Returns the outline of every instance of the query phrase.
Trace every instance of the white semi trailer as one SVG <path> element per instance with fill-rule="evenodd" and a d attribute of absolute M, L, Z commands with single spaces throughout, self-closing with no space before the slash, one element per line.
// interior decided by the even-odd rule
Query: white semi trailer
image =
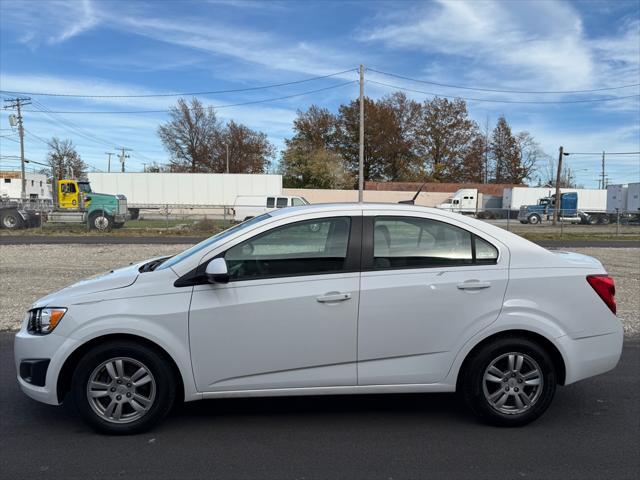
<path fill-rule="evenodd" d="M 115 172 L 113 173 L 89 173 L 88 177 L 93 189 L 106 193 L 117 192 L 126 196 L 131 219 L 136 219 L 141 209 L 155 209 L 166 208 L 179 209 L 202 208 L 220 208 L 235 205 L 238 195 L 282 195 L 282 176 L 271 174 L 231 174 L 197 173 L 129 173 Z"/>
<path fill-rule="evenodd" d="M 612 221 L 616 221 L 619 215 L 625 221 L 636 221 L 640 220 L 640 183 L 635 183 L 607 185 L 607 194 L 606 211 Z"/>
<path fill-rule="evenodd" d="M 540 199 L 549 198 L 555 194 L 555 187 L 515 187 L 511 188 L 505 188 L 503 192 L 502 208 L 506 210 L 519 211 L 522 206 L 536 205 Z M 585 189 L 561 188 L 561 193 L 578 192 L 578 209 L 585 212 L 602 213 L 606 212 L 607 191 L 603 189 Z"/>

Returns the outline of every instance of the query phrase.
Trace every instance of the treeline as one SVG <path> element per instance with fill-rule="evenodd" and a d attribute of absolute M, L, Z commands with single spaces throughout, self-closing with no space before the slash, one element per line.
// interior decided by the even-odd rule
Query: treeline
<path fill-rule="evenodd" d="M 407 98 L 405 94 L 398 92 L 379 100 L 365 99 L 364 179 L 368 181 L 492 182 L 499 183 L 520 183 L 531 175 L 537 162 L 544 154 L 529 132 L 513 133 L 505 118 L 500 116 L 492 132 L 482 132 L 478 124 L 469 118 L 466 103 L 462 100 L 438 98 L 420 103 Z M 286 186 L 304 188 L 352 188 L 356 184 L 359 160 L 359 101 L 340 106 L 336 114 L 317 106 L 298 112 L 293 128 L 294 136 L 285 141 L 286 148 L 282 154 L 280 169 Z"/>
<path fill-rule="evenodd" d="M 505 118 L 500 116 L 492 132 L 482 132 L 478 124 L 469 118 L 466 104 L 463 100 L 433 99 L 421 103 L 410 99 L 403 93 L 397 92 L 379 100 L 365 99 L 364 179 L 368 181 L 407 181 L 520 183 L 531 175 L 536 163 L 544 154 L 529 132 L 513 133 Z M 171 120 L 158 128 L 158 135 L 171 157 L 170 164 L 164 167 L 152 166 L 151 171 L 225 172 L 228 152 L 230 173 L 265 173 L 273 164 L 276 150 L 264 134 L 232 121 L 224 124 L 218 120 L 213 109 L 204 107 L 196 98 L 189 104 L 181 98 L 170 113 Z M 285 186 L 307 188 L 354 188 L 357 183 L 359 152 L 359 102 L 355 100 L 339 107 L 337 113 L 315 105 L 304 111 L 299 111 L 293 125 L 293 137 L 286 140 L 277 170 L 282 174 Z"/>

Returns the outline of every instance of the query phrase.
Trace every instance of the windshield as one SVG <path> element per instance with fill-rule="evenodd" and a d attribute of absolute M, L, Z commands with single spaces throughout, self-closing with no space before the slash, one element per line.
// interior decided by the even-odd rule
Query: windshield
<path fill-rule="evenodd" d="M 220 240 L 230 236 L 244 229 L 260 222 L 270 217 L 270 214 L 263 214 L 236 225 L 215 235 L 172 257 L 158 266 L 155 270 L 160 270 L 168 268 L 197 253 L 207 248 Z"/>
<path fill-rule="evenodd" d="M 80 191 L 84 193 L 92 193 L 91 186 L 90 188 L 90 183 L 86 182 L 78 182 L 78 186 Z"/>

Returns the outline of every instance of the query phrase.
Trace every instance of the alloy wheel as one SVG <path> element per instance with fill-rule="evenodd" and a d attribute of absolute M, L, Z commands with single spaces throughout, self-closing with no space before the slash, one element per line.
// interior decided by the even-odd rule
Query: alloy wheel
<path fill-rule="evenodd" d="M 109 422 L 121 424 L 136 421 L 148 413 L 154 402 L 157 388 L 155 379 L 149 368 L 139 361 L 128 357 L 116 357 L 102 363 L 94 369 L 89 378 L 86 389 L 87 399 L 93 411 L 100 417 Z"/>
<path fill-rule="evenodd" d="M 533 406 L 540 397 L 544 386 L 542 370 L 536 361 L 525 353 L 511 352 L 499 356 L 490 362 L 484 373 L 482 381 L 483 391 L 486 400 L 492 408 L 503 414 L 512 415 L 522 414 Z"/>

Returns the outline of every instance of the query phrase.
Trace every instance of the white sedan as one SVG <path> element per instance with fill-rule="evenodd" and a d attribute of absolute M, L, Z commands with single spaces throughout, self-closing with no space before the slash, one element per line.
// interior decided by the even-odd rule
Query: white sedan
<path fill-rule="evenodd" d="M 164 417 L 175 402 L 225 397 L 458 391 L 477 415 L 492 424 L 517 427 L 538 418 L 551 403 L 557 385 L 565 385 L 614 369 L 621 355 L 623 332 L 616 310 L 614 282 L 597 260 L 583 255 L 550 251 L 492 225 L 453 213 L 408 205 L 377 204 L 336 204 L 287 208 L 256 217 L 216 235 L 175 256 L 147 261 L 85 280 L 34 302 L 14 340 L 18 384 L 29 397 L 50 404 L 60 404 L 69 392 L 74 398 L 82 417 L 94 428 L 107 433 L 134 433 L 150 428 Z"/>

